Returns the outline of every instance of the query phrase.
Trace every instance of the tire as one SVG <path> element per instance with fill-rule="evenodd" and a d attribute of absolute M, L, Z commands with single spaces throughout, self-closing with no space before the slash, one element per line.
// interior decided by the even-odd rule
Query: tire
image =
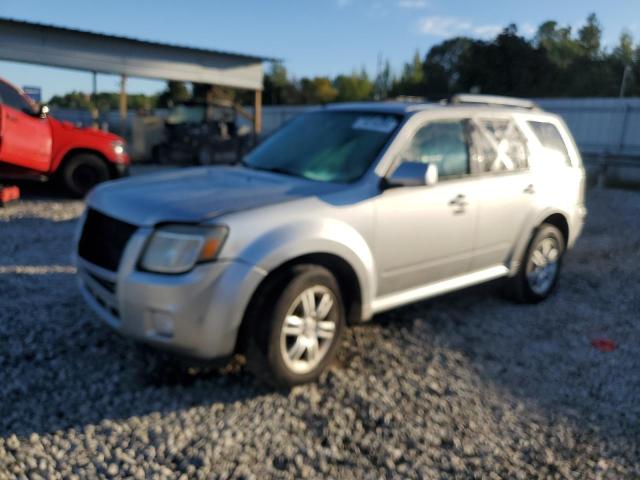
<path fill-rule="evenodd" d="M 323 267 L 312 265 L 294 266 L 289 272 L 272 279 L 259 293 L 248 313 L 245 334 L 247 367 L 260 379 L 276 387 L 289 387 L 315 381 L 329 364 L 336 353 L 345 325 L 344 307 L 337 282 L 332 274 Z"/>
<path fill-rule="evenodd" d="M 531 240 L 520 264 L 517 274 L 508 280 L 507 289 L 508 296 L 521 303 L 538 303 L 549 297 L 556 288 L 561 269 L 563 256 L 566 247 L 564 237 L 557 227 L 545 223 L 536 231 Z"/>
<path fill-rule="evenodd" d="M 96 185 L 110 179 L 110 173 L 107 165 L 103 159 L 95 154 L 87 153 L 82 153 L 73 156 L 64 163 L 59 178 L 64 189 L 71 195 L 78 198 L 82 198 Z"/>

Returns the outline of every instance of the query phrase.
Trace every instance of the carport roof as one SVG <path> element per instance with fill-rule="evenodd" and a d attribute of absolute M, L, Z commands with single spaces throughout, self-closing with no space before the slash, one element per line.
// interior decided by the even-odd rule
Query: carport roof
<path fill-rule="evenodd" d="M 161 79 L 209 83 L 239 88 L 262 89 L 262 62 L 279 60 L 272 57 L 242 54 L 132 38 L 0 17 L 0 59 L 100 72 Z"/>

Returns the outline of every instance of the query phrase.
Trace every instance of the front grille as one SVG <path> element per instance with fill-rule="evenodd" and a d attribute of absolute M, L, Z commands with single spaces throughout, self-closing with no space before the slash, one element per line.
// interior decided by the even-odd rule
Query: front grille
<path fill-rule="evenodd" d="M 117 271 L 124 250 L 130 238 L 136 230 L 136 227 L 125 222 L 112 218 L 92 209 L 88 209 L 87 215 L 78 248 L 78 252 L 79 256 L 91 263 L 111 271 Z"/>
<path fill-rule="evenodd" d="M 116 283 L 105 279 L 97 275 L 90 273 L 89 272 L 89 276 L 100 285 L 111 293 L 115 293 L 116 287 Z"/>

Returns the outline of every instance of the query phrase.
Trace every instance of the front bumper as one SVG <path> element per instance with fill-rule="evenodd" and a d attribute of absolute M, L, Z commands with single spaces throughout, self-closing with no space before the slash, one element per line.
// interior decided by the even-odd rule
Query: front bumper
<path fill-rule="evenodd" d="M 238 261 L 221 261 L 200 265 L 190 272 L 179 275 L 164 275 L 138 271 L 136 266 L 139 255 L 151 230 L 140 229 L 131 239 L 124 253 L 118 272 L 112 272 L 77 258 L 78 278 L 81 291 L 86 301 L 107 324 L 124 335 L 163 349 L 202 359 L 211 359 L 227 356 L 233 353 L 242 319 L 251 297 L 266 274 L 257 267 Z"/>

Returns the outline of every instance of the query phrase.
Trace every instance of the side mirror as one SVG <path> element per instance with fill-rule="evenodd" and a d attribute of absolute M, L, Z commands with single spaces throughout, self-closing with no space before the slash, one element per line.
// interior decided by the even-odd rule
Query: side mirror
<path fill-rule="evenodd" d="M 47 104 L 42 104 L 39 106 L 38 113 L 41 119 L 42 118 L 46 118 L 49 114 L 50 110 Z"/>
<path fill-rule="evenodd" d="M 401 163 L 391 175 L 386 180 L 387 187 L 394 187 L 427 186 L 431 186 L 436 184 L 438 180 L 438 169 L 436 164 L 428 163 L 406 161 Z"/>

